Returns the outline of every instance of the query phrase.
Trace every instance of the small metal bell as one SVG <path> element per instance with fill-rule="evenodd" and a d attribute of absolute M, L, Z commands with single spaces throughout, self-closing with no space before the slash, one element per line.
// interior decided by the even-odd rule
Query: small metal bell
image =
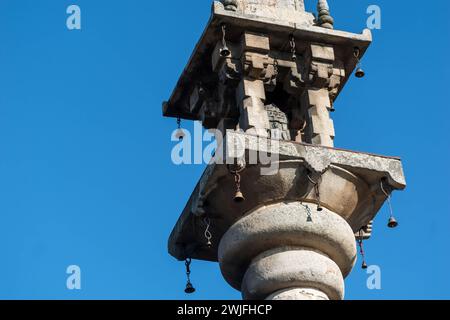
<path fill-rule="evenodd" d="M 390 217 L 388 224 L 389 229 L 390 228 L 394 228 L 398 227 L 399 224 L 395 218 L 396 217 L 391 216 L 393 217 Z"/>
<path fill-rule="evenodd" d="M 293 53 L 291 57 L 291 59 L 293 62 L 297 61 L 297 57 L 296 53 Z"/>
<path fill-rule="evenodd" d="M 230 56 L 231 52 L 227 45 L 226 38 L 226 25 L 224 24 L 223 23 L 221 27 L 222 33 L 222 46 L 220 49 L 219 53 L 221 57 L 225 58 L 229 56 Z"/>
<path fill-rule="evenodd" d="M 322 212 L 323 210 L 323 209 L 320 204 L 318 204 L 317 211 L 318 212 Z"/>
<path fill-rule="evenodd" d="M 183 140 L 185 136 L 185 134 L 183 130 L 183 129 L 180 128 L 179 130 L 178 128 L 175 134 L 175 138 L 179 140 Z"/>
<path fill-rule="evenodd" d="M 207 244 L 206 243 L 207 248 L 212 248 L 213 244 L 212 244 L 211 240 L 208 239 Z"/>
<path fill-rule="evenodd" d="M 196 290 L 193 286 L 191 282 L 190 281 L 186 284 L 185 293 L 188 294 L 193 294 Z"/>
<path fill-rule="evenodd" d="M 358 78 L 363 78 L 365 75 L 365 73 L 361 67 L 360 59 L 361 53 L 360 48 L 356 47 L 354 49 L 354 57 L 356 58 L 357 64 L 357 69 L 355 73 L 355 76 Z"/>
<path fill-rule="evenodd" d="M 365 73 L 361 67 L 358 67 L 358 68 L 355 73 L 355 76 L 358 78 L 363 78 L 365 75 Z"/>
<path fill-rule="evenodd" d="M 242 190 L 237 190 L 234 198 L 234 202 L 239 203 L 241 203 L 245 201 L 245 198 L 242 192 L 240 191 Z"/>
<path fill-rule="evenodd" d="M 229 48 L 226 45 L 224 46 L 220 49 L 220 53 L 219 51 L 221 57 L 225 58 L 229 56 L 230 56 L 231 52 Z"/>
<path fill-rule="evenodd" d="M 362 269 L 364 270 L 368 269 L 368 266 L 366 262 L 364 260 L 362 264 Z"/>

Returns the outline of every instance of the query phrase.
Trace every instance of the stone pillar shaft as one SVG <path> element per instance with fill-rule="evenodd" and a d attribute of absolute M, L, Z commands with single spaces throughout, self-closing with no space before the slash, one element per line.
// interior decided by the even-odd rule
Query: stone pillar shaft
<path fill-rule="evenodd" d="M 270 50 L 269 38 L 264 35 L 245 32 L 242 38 L 241 43 L 242 51 L 241 58 L 244 71 L 243 77 L 238 87 L 237 94 L 237 101 L 240 113 L 239 125 L 244 131 L 262 136 L 267 136 L 267 131 L 270 127 L 269 123 L 269 119 L 265 110 L 265 105 L 266 95 L 264 81 L 267 75 L 267 70 L 269 63 L 268 53 Z"/>
<path fill-rule="evenodd" d="M 309 89 L 305 91 L 303 99 L 308 111 L 309 129 L 310 140 L 312 144 L 320 145 L 330 147 L 334 147 L 334 141 L 335 133 L 333 120 L 329 117 L 329 110 L 331 103 L 327 87 L 322 89 Z"/>
<path fill-rule="evenodd" d="M 283 202 L 260 208 L 252 212 L 235 223 L 222 238 L 219 248 L 219 260 L 222 272 L 225 278 L 232 286 L 241 291 L 244 299 L 251 300 L 274 299 L 323 299 L 340 300 L 344 298 L 344 279 L 353 267 L 356 259 L 356 248 L 354 234 L 347 222 L 340 216 L 326 209 L 317 213 L 315 205 L 298 202 L 287 203 Z"/>

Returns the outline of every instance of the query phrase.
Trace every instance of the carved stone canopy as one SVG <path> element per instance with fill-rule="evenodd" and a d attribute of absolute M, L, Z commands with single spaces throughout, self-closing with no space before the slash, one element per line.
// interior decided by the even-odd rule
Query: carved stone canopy
<path fill-rule="evenodd" d="M 355 47 L 359 49 L 361 59 L 372 40 L 371 34 L 368 29 L 359 34 L 329 29 L 315 25 L 315 19 L 313 15 L 304 11 L 303 1 L 293 0 L 238 0 L 236 11 L 227 9 L 225 3 L 230 1 L 214 2 L 210 20 L 178 82 L 169 100 L 163 103 L 163 116 L 202 121 L 205 128 L 219 128 L 223 119 L 238 121 L 239 109 L 250 110 L 239 101 L 223 101 L 228 99 L 235 100 L 238 83 L 245 77 L 259 76 L 264 82 L 263 102 L 267 105 L 274 103 L 281 109 L 287 109 L 278 101 L 270 101 L 272 97 L 280 95 L 271 93 L 274 89 L 284 87 L 281 96 L 292 96 L 295 100 L 300 98 L 305 81 L 316 81 L 310 85 L 328 89 L 331 102 L 325 107 L 329 108 L 340 92 L 358 63 L 353 54 Z M 217 54 L 223 45 L 221 28 L 222 24 L 226 26 L 225 41 L 232 53 L 225 60 Z M 249 42 L 245 43 L 244 34 L 264 35 L 256 44 Z M 291 38 L 294 38 L 298 59 L 295 64 L 291 61 L 292 51 L 290 43 Z M 260 126 L 270 127 L 269 119 L 260 119 L 265 125 Z M 296 123 L 293 127 L 302 127 L 301 123 Z M 301 141 L 316 143 L 310 139 Z M 247 68 L 251 63 L 253 72 Z M 332 129 L 326 134 L 333 135 Z M 258 69 L 260 62 L 263 69 Z M 324 144 L 333 146 L 330 142 Z"/>

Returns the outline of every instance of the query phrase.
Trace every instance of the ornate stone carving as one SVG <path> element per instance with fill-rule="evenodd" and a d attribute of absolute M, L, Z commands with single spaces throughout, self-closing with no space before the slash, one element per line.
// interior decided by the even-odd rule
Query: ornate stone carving
<path fill-rule="evenodd" d="M 285 113 L 278 108 L 275 104 L 272 104 L 264 106 L 268 115 L 270 124 L 270 128 L 269 137 L 274 139 L 287 140 L 291 140 L 291 135 L 289 129 L 289 122 L 287 117 Z"/>
<path fill-rule="evenodd" d="M 241 40 L 241 61 L 244 71 L 243 77 L 238 87 L 236 96 L 239 107 L 240 114 L 239 125 L 244 131 L 262 136 L 267 136 L 267 131 L 270 127 L 269 121 L 265 107 L 266 96 L 265 83 L 273 78 L 275 70 L 273 67 L 273 62 L 268 55 L 270 48 L 269 38 L 265 35 L 245 32 Z M 273 68 L 268 68 L 270 64 Z"/>

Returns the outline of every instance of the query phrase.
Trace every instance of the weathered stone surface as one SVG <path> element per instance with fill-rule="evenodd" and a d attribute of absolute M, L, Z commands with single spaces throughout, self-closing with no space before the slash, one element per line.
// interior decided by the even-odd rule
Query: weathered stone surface
<path fill-rule="evenodd" d="M 330 9 L 326 0 L 318 0 L 317 10 L 318 12 L 318 22 L 320 26 L 325 28 L 332 29 L 333 29 L 334 21 L 330 14 Z"/>
<path fill-rule="evenodd" d="M 165 116 L 176 117 L 193 120 L 201 120 L 206 128 L 217 128 L 223 118 L 231 119 L 238 123 L 233 129 L 240 128 L 249 133 L 267 136 L 269 127 L 265 106 L 275 104 L 287 115 L 291 140 L 332 146 L 334 128 L 328 114 L 331 104 L 342 89 L 357 63 L 352 54 L 353 48 L 358 47 L 363 55 L 371 40 L 370 30 L 358 35 L 314 26 L 314 16 L 305 12 L 302 1 L 251 0 L 238 2 L 236 10 L 226 9 L 223 3 L 215 2 L 211 19 L 179 81 L 169 101 L 163 104 L 163 112 Z M 324 105 L 317 106 L 300 97 L 311 87 L 312 91 L 328 92 L 330 103 L 325 100 Z M 226 25 L 226 44 L 232 53 L 228 56 L 222 57 L 219 50 L 223 47 L 221 29 L 222 24 Z M 294 36 L 296 61 L 292 61 L 293 52 L 290 44 L 290 36 Z M 300 133 L 304 123 L 310 124 L 304 134 Z M 199 82 L 202 84 L 202 98 L 198 99 Z M 291 99 L 284 99 L 287 94 Z"/>
<path fill-rule="evenodd" d="M 404 189 L 406 186 L 406 182 L 401 161 L 398 157 L 390 157 L 346 150 L 342 149 L 330 148 L 295 142 L 284 141 L 280 141 L 275 144 L 268 142 L 262 144 L 261 139 L 255 136 L 247 135 L 240 132 L 229 130 L 224 140 L 226 153 L 226 157 L 231 158 L 237 158 L 246 151 L 255 152 L 253 151 L 261 152 L 279 154 L 281 158 L 299 158 L 305 160 L 309 168 L 316 172 L 323 172 L 332 164 L 341 166 L 353 170 L 358 173 L 362 171 L 373 172 L 373 179 L 368 173 L 366 178 L 372 180 L 375 178 L 379 179 L 380 174 L 388 178 L 391 185 L 396 189 Z"/>
<path fill-rule="evenodd" d="M 281 21 L 301 22 L 313 24 L 313 19 L 310 15 L 306 14 L 303 0 L 237 0 L 238 5 L 237 8 L 237 12 L 242 14 L 268 18 Z"/>
<path fill-rule="evenodd" d="M 271 134 L 269 138 L 275 139 L 286 140 L 291 140 L 291 134 L 289 124 L 289 120 L 284 112 L 282 112 L 275 104 L 271 104 L 265 106 L 266 111 L 269 119 L 270 125 Z"/>
<path fill-rule="evenodd" d="M 325 255 L 308 248 L 279 248 L 264 252 L 253 260 L 244 277 L 242 288 L 243 297 L 247 300 L 260 300 L 265 299 L 275 292 L 292 288 L 314 288 L 324 294 L 328 299 L 335 300 L 342 300 L 344 297 L 344 279 L 338 266 L 329 258 Z"/>
<path fill-rule="evenodd" d="M 329 111 L 331 104 L 328 88 L 316 89 L 312 89 L 312 88 L 305 91 L 304 96 L 304 102 L 308 109 L 309 121 L 308 119 L 309 124 L 308 128 L 310 132 L 310 140 L 312 144 L 333 147 L 335 142 L 333 142 L 335 135 L 333 120 L 329 117 Z"/>
<path fill-rule="evenodd" d="M 281 158 L 299 158 L 305 160 L 310 169 L 316 172 L 323 172 L 332 164 L 350 168 L 358 172 L 364 170 L 381 173 L 388 178 L 395 189 L 405 189 L 406 182 L 401 161 L 396 157 L 390 157 L 340 149 L 324 147 L 301 143 L 286 141 L 279 141 L 275 144 L 271 144 L 270 141 L 263 143 L 261 138 L 235 131 L 229 130 L 224 140 L 225 149 L 227 158 L 237 158 L 246 151 L 253 152 L 259 152 L 279 154 Z M 373 174 L 378 178 L 379 174 Z"/>
<path fill-rule="evenodd" d="M 351 271 L 356 259 L 355 238 L 370 239 L 374 217 L 388 197 L 381 189 L 381 183 L 388 192 L 405 189 L 406 183 L 400 159 L 334 148 L 334 125 L 330 115 L 335 101 L 358 63 L 353 53 L 358 49 L 361 59 L 372 40 L 370 31 L 365 29 L 361 35 L 332 29 L 334 23 L 327 1 L 318 0 L 317 19 L 310 13 L 305 12 L 303 0 L 223 0 L 214 2 L 212 16 L 171 97 L 163 106 L 164 116 L 201 121 L 206 129 L 219 128 L 226 138 L 216 154 L 217 159 L 228 160 L 231 166 L 219 161 L 208 166 L 190 198 L 169 239 L 169 252 L 178 259 L 192 258 L 219 262 L 224 277 L 234 288 L 241 290 L 245 299 L 306 299 L 317 300 L 342 299 L 344 295 L 344 278 Z M 232 201 L 237 188 L 244 193 L 246 201 L 238 204 Z M 242 165 L 238 181 L 230 170 L 237 161 Z M 205 227 L 212 234 L 212 246 L 206 244 Z M 277 169 L 268 175 L 261 172 L 268 172 L 264 159 Z M 204 218 L 212 222 L 207 227 Z"/>
<path fill-rule="evenodd" d="M 276 301 L 279 300 L 283 301 L 300 300 L 329 300 L 328 296 L 324 293 L 320 291 L 315 289 L 305 288 L 291 288 L 289 289 L 281 290 L 269 296 L 266 300 L 272 300 Z"/>
<path fill-rule="evenodd" d="M 338 215 L 326 209 L 318 214 L 314 206 L 298 202 L 290 203 L 277 203 L 257 209 L 239 220 L 231 226 L 222 238 L 219 248 L 219 261 L 223 275 L 230 285 L 238 289 L 241 288 L 244 276 L 253 260 L 258 256 L 275 249 L 290 247 L 297 248 L 311 248 L 325 255 L 339 267 L 339 277 L 348 275 L 356 260 L 356 250 L 354 234 L 347 222 Z M 331 295 L 330 288 L 311 286 L 325 291 L 330 298 L 340 298 L 336 294 L 339 286 L 334 286 L 335 292 Z M 264 291 L 267 295 L 287 287 L 278 287 L 269 292 Z M 312 222 L 308 220 L 307 205 L 311 213 Z M 307 283 L 303 282 L 303 286 L 311 288 Z M 244 294 L 252 295 L 252 293 L 244 290 Z M 311 259 L 316 255 L 310 253 Z M 287 276 L 283 273 L 280 277 Z M 260 296 L 255 298 L 266 298 Z M 284 261 L 281 265 L 285 265 Z"/>
<path fill-rule="evenodd" d="M 226 165 L 212 164 L 206 169 L 183 212 L 171 235 L 169 248 L 172 255 L 179 259 L 183 259 L 188 255 L 194 258 L 217 261 L 217 245 L 227 229 L 248 212 L 263 205 L 285 200 L 315 203 L 317 199 L 314 191 L 314 187 L 308 180 L 307 175 L 314 172 L 322 174 L 322 182 L 320 186 L 321 200 L 323 206 L 340 215 L 347 221 L 355 233 L 372 221 L 386 199 L 380 188 L 380 180 L 386 177 L 389 190 L 402 189 L 406 186 L 401 163 L 398 158 L 391 158 L 298 143 L 279 141 L 279 170 L 275 175 L 261 176 L 262 165 L 252 165 L 247 167 L 242 174 L 242 189 L 247 199 L 243 204 L 236 204 L 232 201 L 235 189 L 233 176 L 229 173 Z M 248 153 L 258 149 L 256 142 L 257 137 L 229 131 L 224 142 L 226 146 L 234 145 L 233 141 L 245 137 L 243 145 Z M 212 219 L 213 249 L 204 247 L 203 223 L 201 218 L 206 214 Z M 239 158 L 240 154 L 227 147 L 228 156 Z M 263 148 L 263 142 L 258 146 L 264 151 L 275 151 L 268 148 Z"/>

